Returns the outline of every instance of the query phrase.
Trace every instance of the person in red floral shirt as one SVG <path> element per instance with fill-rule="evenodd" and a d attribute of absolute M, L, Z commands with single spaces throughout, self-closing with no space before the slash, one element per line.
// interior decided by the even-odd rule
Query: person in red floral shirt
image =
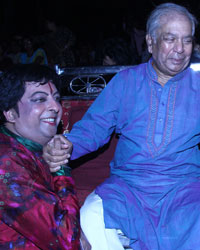
<path fill-rule="evenodd" d="M 24 65 L 16 65 L 8 71 L 3 73 L 0 80 L 0 102 L 1 120 L 3 124 L 0 127 L 0 234 L 0 249 L 12 249 L 16 250 L 23 249 L 35 250 L 39 249 L 46 250 L 79 250 L 79 244 L 80 231 L 79 220 L 79 207 L 76 195 L 74 189 L 74 182 L 70 175 L 70 169 L 64 166 L 58 167 L 56 172 L 51 173 L 48 165 L 44 160 L 42 156 L 42 147 L 53 138 L 57 131 L 57 127 L 61 119 L 62 111 L 60 100 L 60 95 L 58 90 L 59 84 L 59 79 L 56 73 L 47 66 L 31 64 Z M 62 147 L 59 143 L 55 147 Z"/>

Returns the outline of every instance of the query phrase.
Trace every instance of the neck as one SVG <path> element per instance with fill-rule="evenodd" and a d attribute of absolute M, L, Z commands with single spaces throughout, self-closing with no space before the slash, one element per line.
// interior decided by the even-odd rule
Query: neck
<path fill-rule="evenodd" d="M 22 138 L 27 139 L 34 142 L 39 144 L 43 146 L 50 140 L 50 138 L 47 140 L 42 139 L 38 140 L 36 139 L 38 138 L 35 138 L 36 140 L 31 139 L 33 138 L 29 138 L 25 136 L 24 136 L 18 132 L 13 123 L 7 122 L 3 125 L 7 128 L 7 129 L 16 135 Z"/>
<path fill-rule="evenodd" d="M 164 78 L 166 77 L 160 77 L 158 74 L 158 83 L 163 86 L 172 78 L 170 77 L 166 78 L 168 77 Z"/>
<path fill-rule="evenodd" d="M 163 86 L 174 76 L 165 75 L 161 72 L 159 71 L 154 62 L 152 62 L 152 65 L 156 72 L 158 77 L 157 81 L 159 82 L 157 83 L 161 83 L 159 84 Z"/>

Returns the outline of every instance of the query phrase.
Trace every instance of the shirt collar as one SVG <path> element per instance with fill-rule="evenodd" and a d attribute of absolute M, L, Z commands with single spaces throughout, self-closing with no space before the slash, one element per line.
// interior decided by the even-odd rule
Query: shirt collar
<path fill-rule="evenodd" d="M 41 152 L 42 150 L 42 145 L 38 143 L 32 141 L 26 138 L 21 137 L 15 134 L 8 129 L 4 126 L 0 126 L 0 132 L 8 136 L 12 137 L 17 140 L 17 141 L 23 145 L 28 149 L 33 152 Z"/>

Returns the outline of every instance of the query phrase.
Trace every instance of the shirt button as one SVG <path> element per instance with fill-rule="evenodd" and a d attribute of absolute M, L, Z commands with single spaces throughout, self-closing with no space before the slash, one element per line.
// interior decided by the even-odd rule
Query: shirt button
<path fill-rule="evenodd" d="M 161 88 L 159 88 L 158 90 L 160 93 L 161 89 Z"/>
<path fill-rule="evenodd" d="M 161 123 L 163 119 L 161 118 L 159 120 Z"/>

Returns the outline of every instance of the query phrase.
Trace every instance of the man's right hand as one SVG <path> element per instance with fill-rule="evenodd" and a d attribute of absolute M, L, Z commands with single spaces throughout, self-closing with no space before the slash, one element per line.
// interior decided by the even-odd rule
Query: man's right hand
<path fill-rule="evenodd" d="M 64 165 L 68 163 L 73 148 L 72 143 L 68 140 L 62 135 L 55 135 L 43 148 L 43 157 L 50 167 L 50 171 L 53 172 L 55 172 L 59 170 L 61 165 Z"/>

